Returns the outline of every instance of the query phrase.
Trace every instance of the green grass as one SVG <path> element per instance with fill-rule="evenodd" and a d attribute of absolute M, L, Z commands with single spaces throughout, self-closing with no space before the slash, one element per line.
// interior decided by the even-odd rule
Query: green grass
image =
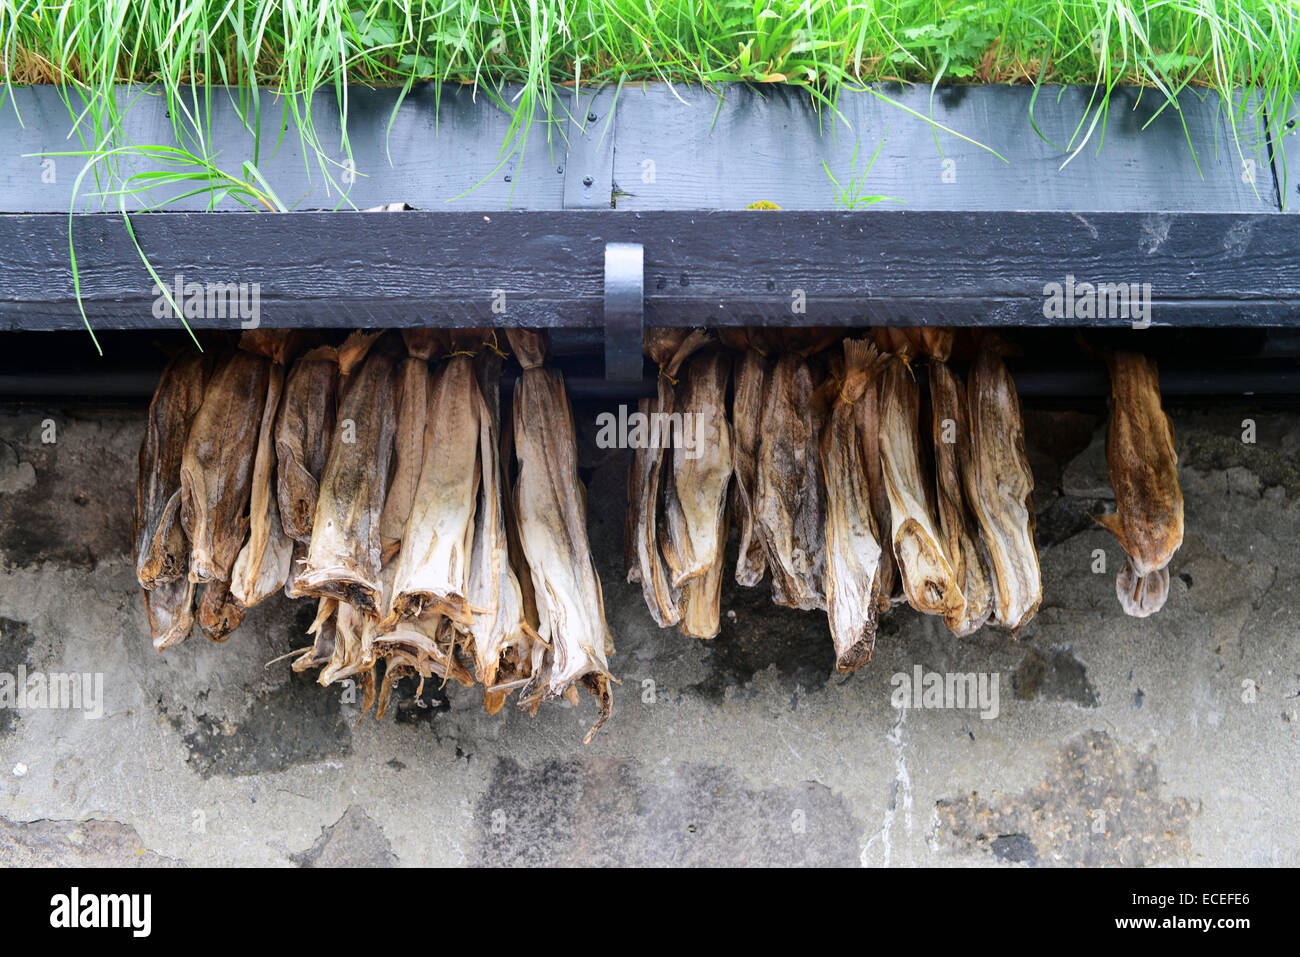
<path fill-rule="evenodd" d="M 321 143 L 308 93 L 333 89 L 335 106 L 346 119 L 350 84 L 406 87 L 428 79 L 479 85 L 514 115 L 502 156 L 520 148 L 534 117 L 551 113 L 557 86 L 612 84 L 645 79 L 672 83 L 777 82 L 801 85 L 818 104 L 832 107 L 838 91 L 878 81 L 1090 84 L 1106 89 L 1123 84 L 1148 85 L 1170 100 L 1188 84 L 1224 91 L 1247 87 L 1258 91 L 1254 112 L 1234 118 L 1246 122 L 1292 115 L 1294 91 L 1300 87 L 1300 0 L 952 0 L 434 0 L 0 0 L 0 57 L 6 85 L 56 84 L 64 96 L 89 172 L 103 195 L 147 199 L 150 187 L 179 183 L 216 202 L 230 196 L 256 208 L 282 208 L 257 164 L 277 144 L 257 142 L 253 159 L 236 171 L 224 170 L 206 132 L 214 97 L 233 96 L 256 138 L 268 89 L 290 95 L 276 100 L 278 136 L 295 135 L 332 189 L 351 154 L 348 143 Z M 125 136 L 121 118 L 131 100 L 111 95 L 115 83 L 154 84 L 166 94 L 176 142 L 136 145 Z M 166 163 L 146 180 L 125 171 L 124 157 L 163 150 Z M 1077 152 L 1104 116 L 1105 98 L 1100 96 L 1069 150 Z M 499 81 L 523 84 L 522 95 L 505 104 L 492 89 Z M 861 194 L 861 185 L 837 186 L 836 194 Z"/>
<path fill-rule="evenodd" d="M 196 172 L 217 167 L 206 134 L 206 119 L 218 86 L 231 87 L 251 130 L 259 129 L 265 88 L 293 95 L 333 89 L 338 109 L 346 116 L 349 84 L 406 87 L 426 79 L 485 85 L 502 81 L 523 83 L 524 94 L 508 105 L 517 120 L 505 149 L 516 148 L 538 110 L 549 111 L 557 84 L 595 85 L 647 79 L 671 82 L 782 82 L 801 85 L 821 104 L 830 104 L 839 90 L 881 80 L 1032 83 L 1143 84 L 1171 96 L 1187 84 L 1223 89 L 1256 87 L 1272 115 L 1290 115 L 1293 91 L 1300 86 L 1300 4 L 1295 0 L 1065 0 L 952 0 L 799 0 L 237 0 L 0 0 L 0 55 L 6 84 L 53 83 L 62 90 L 87 158 L 123 156 L 122 103 L 108 92 L 123 81 L 159 85 L 167 97 L 177 142 L 162 145 L 192 153 Z M 335 144 L 321 144 L 307 96 L 280 99 L 289 135 L 297 135 L 332 186 L 341 167 Z M 237 177 L 259 191 L 256 157 Z M 212 180 L 211 196 L 223 197 L 222 174 Z"/>

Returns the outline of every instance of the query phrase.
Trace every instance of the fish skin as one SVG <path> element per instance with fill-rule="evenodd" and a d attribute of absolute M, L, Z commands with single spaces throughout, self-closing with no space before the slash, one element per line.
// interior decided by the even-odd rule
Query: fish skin
<path fill-rule="evenodd" d="M 159 652 L 182 643 L 190 637 L 195 620 L 195 600 L 196 586 L 185 574 L 166 582 L 161 582 L 152 590 L 142 590 L 153 646 Z"/>
<path fill-rule="evenodd" d="M 255 459 L 250 497 L 250 526 L 249 535 L 233 566 L 230 588 L 233 598 L 246 608 L 252 607 L 284 586 L 290 574 L 294 542 L 283 531 L 275 492 L 276 458 L 274 447 L 274 428 L 285 381 L 284 365 L 274 362 L 270 371 Z"/>
<path fill-rule="evenodd" d="M 887 354 L 879 352 L 867 368 L 868 380 L 861 400 L 854 405 L 862 447 L 862 455 L 867 471 L 867 481 L 877 533 L 881 540 L 882 553 L 879 571 L 880 576 L 879 603 L 881 613 L 886 610 L 897 600 L 902 601 L 900 576 L 890 540 L 892 533 L 892 519 L 888 491 L 885 483 L 879 436 L 881 385 L 881 375 L 888 360 Z"/>
<path fill-rule="evenodd" d="M 275 444 L 277 456 L 277 483 L 276 498 L 284 531 L 293 540 L 305 544 L 310 543 L 313 519 L 319 494 L 319 481 L 327 462 L 335 426 L 339 369 L 337 349 L 322 347 L 299 358 L 288 371 L 282 400 L 275 427 Z"/>
<path fill-rule="evenodd" d="M 963 471 L 965 487 L 989 558 L 990 577 L 994 586 L 994 609 L 990 619 L 1017 634 L 1037 611 L 1042 599 L 1041 573 L 1034 538 L 1033 477 L 1024 450 L 1024 430 L 1016 388 L 1001 358 L 988 348 L 978 354 L 968 376 L 968 410 L 970 415 L 971 467 Z"/>
<path fill-rule="evenodd" d="M 135 572 L 140 585 L 147 590 L 187 575 L 189 560 L 189 545 L 180 520 L 181 502 L 181 466 L 191 424 L 201 406 L 212 367 L 209 357 L 187 350 L 172 360 L 164 371 L 150 404 L 145 434 L 139 453 L 139 472 L 133 532 Z"/>
<path fill-rule="evenodd" d="M 725 352 L 713 351 L 694 357 L 688 364 L 675 406 L 682 416 L 681 422 L 693 422 L 695 450 L 693 455 L 685 446 L 686 442 L 674 442 L 671 459 L 671 475 L 665 486 L 664 516 L 668 534 L 675 546 L 667 551 L 681 562 L 673 571 L 672 585 L 678 587 L 706 574 L 718 561 L 718 553 L 725 548 L 725 504 L 733 466 L 730 424 L 726 414 L 726 392 L 730 376 L 730 358 Z"/>
<path fill-rule="evenodd" d="M 814 406 L 814 385 L 808 361 L 796 353 L 787 353 L 777 362 L 770 381 L 763 415 L 755 498 L 755 528 L 765 547 L 767 566 L 772 576 L 773 600 L 779 604 L 807 610 L 824 610 L 824 480 L 821 474 L 819 443 L 821 425 Z"/>
<path fill-rule="evenodd" d="M 210 581 L 205 584 L 202 595 L 199 601 L 196 619 L 201 632 L 211 641 L 219 643 L 226 641 L 242 622 L 246 609 L 232 596 L 228 581 Z"/>
<path fill-rule="evenodd" d="M 971 460 L 969 417 L 966 405 L 966 389 L 944 361 L 931 361 L 930 366 L 930 387 L 938 514 L 948 559 L 964 598 L 961 608 L 945 617 L 945 624 L 958 638 L 970 635 L 981 627 L 992 613 L 993 593 L 981 542 L 964 489 L 963 469 L 968 468 Z M 945 442 L 945 422 L 951 422 L 953 442 Z"/>
<path fill-rule="evenodd" d="M 850 672 L 869 662 L 874 650 L 880 602 L 882 549 L 872 506 L 867 465 L 865 461 L 857 406 L 874 383 L 872 370 L 878 355 L 874 347 L 865 341 L 845 339 L 843 345 L 845 360 L 844 379 L 821 440 L 821 462 L 826 488 L 826 564 L 825 585 L 828 622 L 836 652 L 836 668 L 841 674 Z"/>
<path fill-rule="evenodd" d="M 510 560 L 507 535 L 502 464 L 500 460 L 500 420 L 499 401 L 501 358 L 488 352 L 476 358 L 476 392 L 480 407 L 479 459 L 481 475 L 471 551 L 467 598 L 474 618 L 467 629 L 472 642 L 477 680 L 484 686 L 485 708 L 493 714 L 503 706 L 507 692 L 492 693 L 488 690 L 500 682 L 528 676 L 522 672 L 529 659 L 531 637 L 524 616 L 522 592 Z"/>
<path fill-rule="evenodd" d="M 585 521 L 585 500 L 577 470 L 577 448 L 572 414 L 560 372 L 542 366 L 546 340 L 543 335 L 511 329 L 507 334 L 523 369 L 513 395 L 514 450 L 518 462 L 515 503 L 520 542 L 531 572 L 540 620 L 539 637 L 549 648 L 550 667 L 535 669 L 531 681 L 535 689 L 545 679 L 545 697 L 557 699 L 579 682 L 598 698 L 600 717 L 584 739 L 587 743 L 612 712 L 611 677 L 606 657 L 613 644 L 606 623 L 600 582 L 591 556 Z M 519 698 L 523 707 L 535 696 L 526 687 Z"/>
<path fill-rule="evenodd" d="M 734 371 L 733 426 L 733 459 L 732 510 L 737 522 L 739 546 L 735 575 L 737 584 L 752 587 L 762 580 L 766 569 L 766 555 L 761 541 L 755 533 L 754 503 L 763 410 L 769 375 L 769 364 L 765 355 L 756 348 L 749 348 L 743 354 Z"/>
<path fill-rule="evenodd" d="M 919 431 L 919 388 L 906 361 L 898 356 L 889 356 L 880 379 L 881 397 L 880 420 L 878 430 L 885 485 L 889 496 L 891 516 L 891 543 L 908 603 L 919 612 L 947 617 L 958 611 L 964 602 L 960 586 L 947 559 L 945 545 L 933 507 L 934 493 L 921 466 Z"/>
<path fill-rule="evenodd" d="M 450 357 L 429 383 L 423 460 L 399 551 L 391 606 L 385 609 L 385 620 L 391 624 L 400 619 L 417 618 L 434 609 L 465 625 L 472 621 L 466 599 L 478 491 L 481 475 L 479 457 L 481 400 L 470 357 L 458 355 Z"/>
<path fill-rule="evenodd" d="M 395 428 L 393 412 L 395 380 L 395 359 L 391 349 L 373 348 L 357 371 L 352 373 L 337 415 L 336 432 L 320 485 L 320 493 L 306 560 L 297 579 L 297 587 L 306 595 L 334 598 L 355 605 L 366 615 L 378 616 L 382 597 L 382 549 L 378 526 L 384 499 Z M 355 442 L 344 442 L 342 430 L 352 422 Z"/>
<path fill-rule="evenodd" d="M 1133 572 L 1142 579 L 1166 567 L 1184 540 L 1184 504 L 1177 473 L 1177 460 L 1172 422 L 1162 409 L 1156 364 L 1142 355 L 1119 351 L 1107 357 L 1112 381 L 1111 412 L 1106 445 L 1108 469 L 1115 493 L 1117 512 L 1096 518 L 1100 524 L 1113 533 L 1130 559 Z"/>
<path fill-rule="evenodd" d="M 388 488 L 380 521 L 380 536 L 385 542 L 400 541 L 412 508 L 430 437 L 426 424 L 429 406 L 430 370 L 427 359 L 409 356 L 398 365 L 396 386 L 397 412 L 393 460 L 393 475 Z"/>
<path fill-rule="evenodd" d="M 272 362 L 266 358 L 238 349 L 221 362 L 207 385 L 202 404 L 192 423 L 182 459 L 180 508 L 182 525 L 191 544 L 189 576 L 193 582 L 229 581 L 231 569 L 249 531 L 248 509 L 251 491 L 254 457 Z"/>

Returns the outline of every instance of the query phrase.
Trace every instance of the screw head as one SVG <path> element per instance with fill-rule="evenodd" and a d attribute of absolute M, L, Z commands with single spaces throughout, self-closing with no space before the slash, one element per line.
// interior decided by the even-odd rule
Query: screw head
<path fill-rule="evenodd" d="M 589 176 L 585 176 L 583 180 L 583 185 L 587 187 L 591 187 L 593 185 L 594 181 L 593 177 Z"/>

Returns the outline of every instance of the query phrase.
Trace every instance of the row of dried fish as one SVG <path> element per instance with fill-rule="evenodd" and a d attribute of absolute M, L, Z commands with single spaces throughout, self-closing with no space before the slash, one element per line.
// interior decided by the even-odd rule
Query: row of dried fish
<path fill-rule="evenodd" d="M 654 621 L 699 638 L 713 638 L 720 631 L 720 590 L 728 528 L 734 525 L 738 535 L 737 584 L 752 587 L 769 574 L 773 600 L 783 606 L 826 611 L 840 672 L 866 664 L 873 652 L 878 615 L 902 601 L 922 613 L 940 616 L 954 634 L 965 637 L 988 622 L 1018 633 L 1034 615 L 1042 599 L 1041 573 L 1034 538 L 1033 477 L 1027 460 L 1019 399 L 995 338 L 976 335 L 961 344 L 972 360 L 964 384 L 949 364 L 957 336 L 951 329 L 876 329 L 860 340 L 827 329 L 722 331 L 651 330 L 646 352 L 659 367 L 658 394 L 639 405 L 643 417 L 691 416 L 697 433 L 695 447 L 652 445 L 637 449 L 629 476 L 626 559 L 629 581 L 639 582 Z M 1115 393 L 1109 448 L 1119 513 L 1097 519 L 1118 536 L 1130 558 L 1117 586 L 1126 612 L 1143 615 L 1159 607 L 1168 586 L 1167 560 L 1181 539 L 1182 523 L 1171 428 L 1162 412 L 1153 363 L 1123 352 L 1111 359 Z M 929 371 L 927 403 L 913 371 L 923 361 Z"/>
<path fill-rule="evenodd" d="M 171 361 L 154 396 L 141 452 L 135 532 L 135 564 L 157 650 L 186 641 L 195 625 L 211 640 L 224 641 L 250 608 L 277 591 L 318 601 L 310 645 L 293 662 L 296 671 L 319 667 L 322 685 L 354 676 L 382 716 L 395 681 L 404 676 L 483 685 L 485 706 L 495 713 L 515 689 L 521 706 L 534 712 L 542 700 L 563 696 L 576 703 L 578 685 L 597 696 L 602 724 L 612 707 L 607 656 L 613 649 L 585 527 L 585 502 L 577 472 L 575 430 L 561 374 L 545 365 L 545 334 L 511 330 L 508 338 L 524 370 L 513 395 L 512 428 L 502 429 L 500 396 L 502 356 L 492 335 L 408 329 L 402 333 L 355 333 L 339 346 L 317 345 L 304 351 L 302 337 L 290 332 L 245 332 L 238 347 L 217 358 L 188 352 Z"/>

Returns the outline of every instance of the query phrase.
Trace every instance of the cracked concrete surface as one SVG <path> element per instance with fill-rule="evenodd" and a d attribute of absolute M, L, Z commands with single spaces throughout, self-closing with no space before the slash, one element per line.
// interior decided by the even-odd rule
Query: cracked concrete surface
<path fill-rule="evenodd" d="M 1113 593 L 1121 550 L 1089 517 L 1109 500 L 1100 417 L 1087 413 L 1027 412 L 1045 590 L 1041 612 L 1017 641 L 991 628 L 959 641 L 934 620 L 898 608 L 882 621 L 875 660 L 854 675 L 836 676 L 824 618 L 772 606 L 765 589 L 724 588 L 723 634 L 707 643 L 656 629 L 621 568 L 625 453 L 594 449 L 594 409 L 578 409 L 591 534 L 617 648 L 614 716 L 589 747 L 580 744 L 594 706 L 547 705 L 534 720 L 512 708 L 490 718 L 473 690 L 401 685 L 387 720 L 359 719 L 359 696 L 347 687 L 322 689 L 278 659 L 303 644 L 308 606 L 275 598 L 256 608 L 224 646 L 192 640 L 159 656 L 152 651 L 128 556 L 140 413 L 0 409 L 0 673 L 103 673 L 104 717 L 47 708 L 0 709 L 0 864 L 375 866 L 425 864 L 807 864 L 1044 866 L 1054 864 L 1300 864 L 1300 415 L 1232 406 L 1211 412 L 1173 410 L 1188 523 L 1165 610 L 1144 621 L 1124 617 Z M 999 716 L 985 721 L 973 709 L 895 710 L 891 676 L 923 672 L 989 672 L 1000 678 Z M 1257 443 L 1241 443 L 1241 420 L 1256 419 Z"/>

